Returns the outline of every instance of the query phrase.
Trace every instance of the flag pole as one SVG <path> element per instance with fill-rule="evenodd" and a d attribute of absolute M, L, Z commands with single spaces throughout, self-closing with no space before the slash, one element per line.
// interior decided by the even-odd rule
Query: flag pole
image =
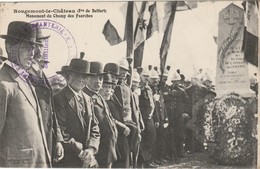
<path fill-rule="evenodd" d="M 177 7 L 177 1 L 175 1 L 171 3 L 171 13 L 167 23 L 162 42 L 160 50 L 160 68 L 161 72 L 160 83 L 160 87 L 162 87 L 162 78 L 164 71 L 167 58 L 168 50 L 170 46 L 172 30 L 175 16 L 176 11 Z"/>

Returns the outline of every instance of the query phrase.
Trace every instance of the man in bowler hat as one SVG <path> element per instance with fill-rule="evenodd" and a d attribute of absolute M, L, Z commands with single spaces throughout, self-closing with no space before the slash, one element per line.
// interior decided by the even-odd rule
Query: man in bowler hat
<path fill-rule="evenodd" d="M 51 167 L 51 162 L 50 153 L 47 146 L 46 137 L 43 123 L 41 110 L 39 104 L 35 91 L 35 89 L 30 82 L 28 78 L 28 70 L 31 67 L 35 49 L 35 45 L 39 45 L 41 43 L 36 42 L 36 32 L 29 23 L 18 21 L 14 21 L 9 24 L 8 28 L 7 35 L 0 35 L 1 38 L 5 39 L 6 51 L 8 56 L 8 60 L 4 64 L 0 71 L 0 148 L 0 167 L 24 167 L 28 168 L 31 167 L 42 168 Z"/>
<path fill-rule="evenodd" d="M 93 99 L 94 108 L 94 112 L 99 122 L 100 134 L 101 134 L 99 150 L 97 154 L 96 153 L 96 158 L 98 163 L 101 168 L 111 168 L 113 163 L 117 160 L 116 148 L 116 144 L 118 133 L 115 122 L 114 118 L 112 116 L 108 106 L 104 98 L 99 93 L 103 83 L 103 75 L 107 73 L 103 73 L 103 65 L 99 62 L 90 62 L 90 74 L 88 75 L 88 79 L 84 82 L 86 82 L 86 87 L 84 88 L 84 92 Z"/>
<path fill-rule="evenodd" d="M 90 74 L 90 64 L 88 61 L 81 59 L 72 59 L 69 66 L 68 73 L 68 85 L 64 88 L 58 93 L 54 97 L 54 102 L 55 110 L 57 114 L 58 122 L 60 126 L 63 136 L 64 158 L 58 163 L 57 167 L 65 167 L 65 168 L 69 167 L 73 168 L 74 167 L 78 168 L 85 167 L 96 167 L 94 155 L 98 152 L 100 139 L 100 134 L 99 130 L 98 121 L 94 113 L 92 99 L 81 90 L 85 87 L 85 80 L 87 79 L 87 75 Z"/>

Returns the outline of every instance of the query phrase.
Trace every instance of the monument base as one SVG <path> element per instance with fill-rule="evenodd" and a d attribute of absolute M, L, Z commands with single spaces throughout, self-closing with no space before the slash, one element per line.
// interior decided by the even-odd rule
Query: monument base
<path fill-rule="evenodd" d="M 226 95 L 232 93 L 236 93 L 243 97 L 244 98 L 249 98 L 254 97 L 256 96 L 255 92 L 250 89 L 242 89 L 240 90 L 232 90 L 234 91 L 226 90 L 217 90 L 215 91 L 217 94 L 216 98 L 221 98 Z"/>

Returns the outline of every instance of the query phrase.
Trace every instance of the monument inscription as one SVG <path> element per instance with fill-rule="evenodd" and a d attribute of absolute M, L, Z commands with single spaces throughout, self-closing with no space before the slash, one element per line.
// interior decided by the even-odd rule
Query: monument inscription
<path fill-rule="evenodd" d="M 244 53 L 242 52 L 242 48 L 244 28 L 244 10 L 237 6 L 232 3 L 221 11 L 219 14 L 218 33 L 218 47 L 216 83 L 216 87 L 217 97 L 221 97 L 232 92 L 237 93 L 244 97 L 249 97 L 253 96 L 252 92 L 250 91 L 250 87 L 248 71 L 248 66 L 244 59 Z"/>

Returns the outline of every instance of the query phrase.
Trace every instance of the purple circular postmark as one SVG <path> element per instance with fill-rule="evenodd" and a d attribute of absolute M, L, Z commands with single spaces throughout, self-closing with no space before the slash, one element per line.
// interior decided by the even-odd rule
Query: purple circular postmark
<path fill-rule="evenodd" d="M 48 69 L 48 61 L 50 57 L 54 57 L 56 56 L 49 56 L 49 41 L 51 41 L 51 36 L 46 38 L 41 38 L 40 43 L 36 43 L 35 47 L 30 49 L 30 48 L 26 49 L 27 55 L 31 55 L 33 57 L 31 60 L 31 65 L 30 69 L 34 69 L 36 74 L 31 74 L 23 65 L 24 65 L 22 56 L 21 51 L 23 51 L 24 46 L 21 46 L 21 43 L 17 43 L 15 38 L 11 45 L 9 54 L 16 56 L 14 60 L 12 65 L 14 69 L 16 69 L 19 74 L 23 79 L 27 79 L 28 71 L 30 74 L 30 78 L 35 84 L 41 85 L 44 81 L 42 74 L 38 76 L 39 71 L 43 72 L 42 69 Z M 35 20 L 29 23 L 30 27 L 29 29 L 27 25 L 20 28 L 20 32 L 24 33 L 24 39 L 28 42 L 30 38 L 33 38 L 31 34 L 36 33 L 36 38 L 38 35 L 37 31 L 45 29 L 55 33 L 62 38 L 66 45 L 65 44 L 63 49 L 57 48 L 57 50 L 61 50 L 67 48 L 68 54 L 61 60 L 66 61 L 66 66 L 72 58 L 77 58 L 77 47 L 76 42 L 70 31 L 65 27 L 61 24 L 55 21 L 47 19 L 41 19 L 39 20 Z M 58 79 L 58 74 L 46 77 L 50 83 L 50 84 Z M 37 58 L 41 58 L 41 61 L 37 61 L 35 58 L 36 55 L 42 55 Z M 57 58 L 58 63 L 60 58 Z M 25 37 L 28 35 L 30 37 Z M 60 65 L 60 67 L 62 66 L 64 65 Z M 52 43 L 54 45 L 56 44 Z M 56 57 L 55 59 L 56 62 Z"/>

